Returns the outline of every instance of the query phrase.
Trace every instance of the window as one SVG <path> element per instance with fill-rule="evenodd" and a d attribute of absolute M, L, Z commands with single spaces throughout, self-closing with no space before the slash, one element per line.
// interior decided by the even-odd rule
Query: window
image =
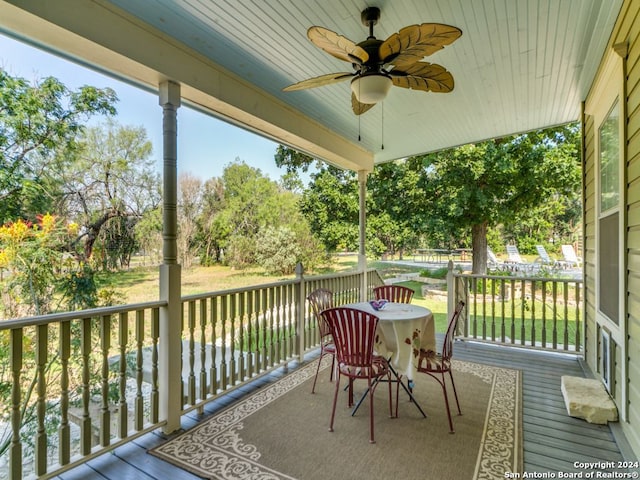
<path fill-rule="evenodd" d="M 625 106 L 623 64 L 622 57 L 626 55 L 624 45 L 618 45 L 608 51 L 585 105 L 585 114 L 591 116 L 593 123 L 590 140 L 593 145 L 594 190 L 590 194 L 594 196 L 594 216 L 586 220 L 594 227 L 594 267 L 593 271 L 595 283 L 595 335 L 588 339 L 593 357 L 589 357 L 589 363 L 593 366 L 612 395 L 620 392 L 619 405 L 625 405 L 627 396 L 626 389 L 616 390 L 614 383 L 616 378 L 626 378 L 627 368 L 624 362 L 618 365 L 614 361 L 616 357 L 626 358 L 624 310 L 624 200 L 624 170 L 625 160 L 624 137 Z M 623 409 L 620 417 L 627 417 Z"/>
<path fill-rule="evenodd" d="M 619 103 L 617 97 L 615 102 L 602 122 L 598 131 L 600 186 L 600 201 L 599 238 L 598 249 L 600 277 L 599 288 L 600 311 L 614 324 L 619 324 L 619 234 L 620 172 L 620 126 Z"/>
<path fill-rule="evenodd" d="M 595 247 L 596 259 L 596 289 L 597 323 L 610 331 L 612 341 L 619 342 L 623 340 L 625 334 L 620 330 L 624 323 L 619 320 L 623 310 L 623 298 L 621 289 L 623 285 L 622 271 L 624 259 L 622 253 L 623 227 L 622 192 L 624 141 L 623 116 L 624 118 L 622 63 L 620 56 L 612 50 L 607 57 L 603 70 L 594 87 L 594 93 L 589 100 L 586 112 L 594 117 L 594 133 L 596 184 L 596 243 Z"/>
<path fill-rule="evenodd" d="M 605 315 L 607 319 L 617 325 L 619 325 L 619 316 L 620 312 L 619 303 L 619 272 L 620 268 L 619 253 L 619 214 L 617 210 L 614 213 L 600 218 L 599 223 L 598 262 L 599 260 L 599 309 L 601 313 Z"/>
<path fill-rule="evenodd" d="M 619 112 L 618 101 L 617 99 L 599 129 L 600 161 L 600 212 L 602 213 L 614 208 L 618 207 L 620 194 L 619 179 L 619 173 L 620 153 L 619 144 L 620 140 L 619 133 L 619 123 L 620 119 Z"/>

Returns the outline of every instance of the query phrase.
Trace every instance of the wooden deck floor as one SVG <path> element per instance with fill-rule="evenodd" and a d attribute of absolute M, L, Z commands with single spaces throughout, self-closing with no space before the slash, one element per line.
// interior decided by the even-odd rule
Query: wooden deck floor
<path fill-rule="evenodd" d="M 572 418 L 567 415 L 560 387 L 561 375 L 585 376 L 581 364 L 574 356 L 558 355 L 513 348 L 504 348 L 476 343 L 456 342 L 454 357 L 459 359 L 519 369 L 523 370 L 523 414 L 524 466 L 526 472 L 579 472 L 584 470 L 575 467 L 575 462 L 609 462 L 623 459 L 622 451 L 609 426 L 587 424 L 584 420 Z M 121 480 L 131 479 L 139 480 L 152 479 L 191 480 L 199 478 L 146 453 L 148 449 L 166 440 L 161 432 L 152 433 L 65 473 L 56 478 L 68 480 L 106 479 Z M 220 410 L 244 395 L 282 375 L 280 371 L 229 394 L 209 405 L 202 417 L 194 413 L 183 416 L 182 427 L 187 429 Z"/>

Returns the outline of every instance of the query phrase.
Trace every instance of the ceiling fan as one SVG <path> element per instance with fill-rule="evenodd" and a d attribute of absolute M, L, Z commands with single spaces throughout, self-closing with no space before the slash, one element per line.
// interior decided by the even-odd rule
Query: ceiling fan
<path fill-rule="evenodd" d="M 323 27 L 313 26 L 308 29 L 307 36 L 312 43 L 334 57 L 352 64 L 354 72 L 342 72 L 327 74 L 305 80 L 283 88 L 284 92 L 319 87 L 351 79 L 351 99 L 353 112 L 357 115 L 364 113 L 385 98 L 392 85 L 409 89 L 445 93 L 452 91 L 454 87 L 453 76 L 442 66 L 421 61 L 425 56 L 429 56 L 453 42 L 462 35 L 462 31 L 456 27 L 435 23 L 406 26 L 383 41 L 374 38 L 373 29 L 380 17 L 380 10 L 376 7 L 369 7 L 361 12 L 362 23 L 369 28 L 369 38 L 357 44 L 345 37 Z"/>

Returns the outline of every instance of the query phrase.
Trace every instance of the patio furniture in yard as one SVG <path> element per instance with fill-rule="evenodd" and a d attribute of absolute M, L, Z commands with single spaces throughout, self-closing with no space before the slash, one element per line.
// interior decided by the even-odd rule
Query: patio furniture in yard
<path fill-rule="evenodd" d="M 523 264 L 508 259 L 504 261 L 498 259 L 495 253 L 487 245 L 487 266 L 492 269 L 497 270 L 501 272 L 514 272 L 518 271 L 522 268 Z"/>
<path fill-rule="evenodd" d="M 450 251 L 446 249 L 417 249 L 414 255 L 414 262 L 431 263 L 441 263 L 449 258 Z"/>
<path fill-rule="evenodd" d="M 490 247 L 487 246 L 487 266 L 490 268 L 502 271 L 503 270 L 505 270 L 505 263 L 498 259 L 497 257 Z"/>
<path fill-rule="evenodd" d="M 332 366 L 330 375 L 330 379 L 333 380 L 333 375 L 335 363 L 335 354 L 336 352 L 329 327 L 325 320 L 321 315 L 322 311 L 333 307 L 333 291 L 321 288 L 314 291 L 308 295 L 307 300 L 310 302 L 314 316 L 315 316 L 320 337 L 320 360 L 327 355 L 332 355 Z M 318 374 L 321 362 L 319 360 L 312 388 L 312 393 L 315 393 L 315 388 Z"/>
<path fill-rule="evenodd" d="M 543 245 L 536 245 L 536 249 L 538 253 L 538 258 L 534 261 L 542 266 L 549 266 L 554 269 L 564 266 L 562 262 L 554 259 L 550 256 Z"/>
<path fill-rule="evenodd" d="M 446 373 L 450 378 L 459 414 L 462 415 L 452 372 L 451 359 L 453 352 L 453 348 L 454 336 L 459 316 L 466 303 L 460 300 L 449 322 L 442 349 L 440 354 L 432 350 L 421 349 L 419 359 L 417 370 L 428 375 L 436 380 L 441 386 L 443 390 L 444 399 L 450 427 L 450 433 L 455 433 L 451 417 L 446 384 Z"/>
<path fill-rule="evenodd" d="M 399 285 L 384 285 L 373 288 L 374 294 L 376 300 L 386 300 L 390 302 L 401 303 L 411 303 L 414 293 L 414 289 Z"/>
<path fill-rule="evenodd" d="M 580 268 L 582 265 L 582 258 L 578 257 L 573 246 L 571 245 L 562 245 L 561 249 L 563 254 L 565 264 L 567 268 Z"/>
<path fill-rule="evenodd" d="M 389 416 L 393 418 L 391 380 L 391 372 L 387 359 L 382 356 L 374 354 L 374 349 L 378 317 L 364 311 L 351 308 L 338 307 L 328 309 L 322 312 L 322 316 L 329 326 L 336 348 L 337 366 L 338 376 L 335 383 L 335 389 L 329 431 L 333 431 L 334 420 L 338 394 L 340 390 L 340 380 L 342 376 L 348 377 L 349 407 L 353 407 L 353 381 L 359 379 L 367 379 L 370 409 L 370 443 L 375 443 L 374 432 L 374 392 L 381 379 L 386 381 L 388 385 L 389 405 Z"/>
<path fill-rule="evenodd" d="M 537 269 L 537 265 L 528 262 L 523 259 L 522 258 L 516 245 L 506 245 L 506 249 L 508 257 L 505 263 L 511 265 L 513 271 L 522 271 L 526 273 L 531 273 Z"/>

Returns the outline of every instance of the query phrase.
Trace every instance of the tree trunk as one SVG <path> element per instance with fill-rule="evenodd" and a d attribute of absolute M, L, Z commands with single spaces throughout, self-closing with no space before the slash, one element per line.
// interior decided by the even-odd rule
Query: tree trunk
<path fill-rule="evenodd" d="M 472 226 L 472 247 L 473 251 L 472 266 L 472 274 L 486 274 L 487 266 L 487 223 L 483 222 Z"/>
<path fill-rule="evenodd" d="M 84 260 L 89 260 L 92 256 L 94 244 L 98 237 L 102 228 L 106 222 L 112 218 L 119 216 L 119 212 L 115 209 L 111 209 L 103 214 L 98 220 L 91 224 L 86 227 L 87 231 L 85 243 L 84 248 Z"/>

